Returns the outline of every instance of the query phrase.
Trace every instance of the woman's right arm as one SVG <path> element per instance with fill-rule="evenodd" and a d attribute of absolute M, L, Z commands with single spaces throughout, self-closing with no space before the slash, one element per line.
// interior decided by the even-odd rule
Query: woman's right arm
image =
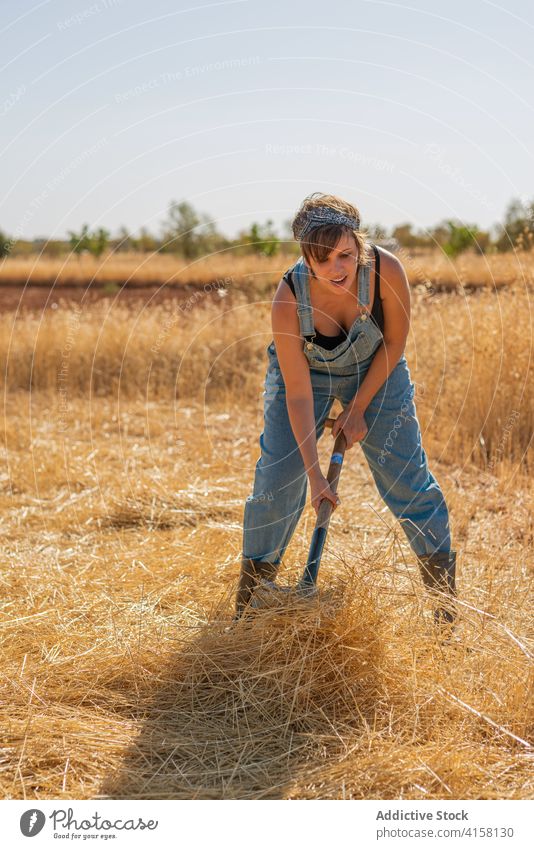
<path fill-rule="evenodd" d="M 295 298 L 286 283 L 282 280 L 273 299 L 271 313 L 272 326 L 274 343 L 286 391 L 286 402 L 291 426 L 301 453 L 310 484 L 313 507 L 317 510 L 322 497 L 328 497 L 336 507 L 339 502 L 338 496 L 330 490 L 327 480 L 322 474 L 318 458 L 313 394 L 308 361 L 304 354 Z"/>

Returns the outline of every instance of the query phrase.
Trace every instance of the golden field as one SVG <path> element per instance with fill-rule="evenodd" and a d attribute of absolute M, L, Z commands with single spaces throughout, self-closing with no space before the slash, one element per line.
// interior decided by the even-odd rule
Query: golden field
<path fill-rule="evenodd" d="M 427 287 L 413 288 L 411 332 L 406 350 L 426 452 L 448 501 L 454 547 L 458 550 L 459 617 L 456 641 L 446 646 L 436 641 L 414 559 L 404 534 L 380 499 L 358 445 L 348 451 L 340 484 L 341 506 L 333 515 L 319 579 L 322 592 L 317 604 L 305 609 L 267 610 L 230 628 L 240 555 L 243 505 L 252 485 L 262 421 L 262 386 L 270 335 L 269 306 L 280 257 L 247 272 L 253 279 L 270 280 L 270 287 L 210 289 L 155 305 L 107 299 L 85 305 L 59 300 L 56 309 L 5 312 L 1 317 L 0 354 L 4 395 L 2 486 L 2 754 L 0 777 L 3 798 L 410 798 L 533 798 L 532 587 L 534 559 L 532 263 L 525 258 L 518 274 L 513 262 L 490 284 L 465 260 L 471 271 L 455 270 L 463 286 L 441 292 L 436 258 Z M 295 583 L 306 557 L 316 514 L 308 504 L 284 560 L 280 582 Z M 333 444 L 328 432 L 319 443 L 324 470 Z M 219 266 L 215 279 L 238 277 L 236 270 Z"/>
<path fill-rule="evenodd" d="M 131 288 L 150 286 L 176 288 L 201 285 L 223 279 L 236 290 L 259 293 L 269 292 L 285 270 L 296 261 L 299 254 L 295 251 L 261 259 L 242 253 L 240 249 L 230 248 L 219 253 L 189 261 L 170 254 L 142 254 L 134 252 L 108 252 L 98 259 L 87 254 L 77 256 L 70 254 L 62 258 L 51 258 L 43 256 L 4 259 L 0 264 L 0 286 L 16 286 L 33 285 L 61 287 L 78 286 L 98 288 L 115 285 Z M 483 255 L 465 254 L 453 261 L 439 251 L 400 248 L 396 253 L 403 262 L 410 284 L 432 285 L 438 290 L 492 288 L 500 288 L 516 281 L 524 283 L 533 278 L 534 268 L 534 254 L 528 251 Z"/>

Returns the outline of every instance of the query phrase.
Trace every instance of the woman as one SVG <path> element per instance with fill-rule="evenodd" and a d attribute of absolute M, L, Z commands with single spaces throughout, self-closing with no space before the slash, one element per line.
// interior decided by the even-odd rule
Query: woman
<path fill-rule="evenodd" d="M 339 502 L 318 465 L 317 443 L 335 398 L 344 406 L 331 431 L 334 438 L 342 428 L 347 441 L 347 451 L 359 441 L 381 497 L 401 524 L 420 565 L 421 574 L 427 589 L 443 592 L 433 614 L 437 623 L 453 623 L 454 615 L 456 551 L 451 551 L 448 510 L 440 486 L 428 468 L 414 402 L 414 387 L 404 353 L 410 318 L 410 299 L 408 282 L 401 262 L 389 252 L 368 243 L 359 228 L 360 217 L 357 208 L 337 196 L 314 193 L 304 200 L 292 224 L 295 239 L 299 241 L 302 255 L 281 280 L 272 303 L 273 340 L 267 349 L 269 359 L 264 392 L 264 428 L 260 438 L 261 455 L 256 465 L 253 493 L 245 500 L 242 565 L 236 602 L 236 618 L 240 617 L 260 579 L 273 580 L 304 508 L 309 480 L 312 505 L 317 513 L 322 497 L 331 500 L 335 509 Z"/>

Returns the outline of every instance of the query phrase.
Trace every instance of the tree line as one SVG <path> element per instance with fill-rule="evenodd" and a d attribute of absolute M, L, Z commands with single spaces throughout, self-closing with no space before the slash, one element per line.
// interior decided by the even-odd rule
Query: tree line
<path fill-rule="evenodd" d="M 63 256 L 71 252 L 79 256 L 90 254 L 98 258 L 108 250 L 116 252 L 169 253 L 190 260 L 231 248 L 237 254 L 253 254 L 271 256 L 288 247 L 295 248 L 289 220 L 284 222 L 281 233 L 277 233 L 272 220 L 268 219 L 264 224 L 254 222 L 247 228 L 240 231 L 234 239 L 230 239 L 219 232 L 208 214 L 198 211 L 186 200 L 179 202 L 171 201 L 166 218 L 156 236 L 143 227 L 136 235 L 122 227 L 115 236 L 102 227 L 91 230 L 87 223 L 78 231 L 68 231 L 68 239 L 14 239 L 0 229 L 0 257 L 19 256 L 38 253 L 51 257 Z M 486 232 L 474 224 L 448 219 L 429 229 L 414 230 L 412 223 L 403 223 L 387 229 L 378 224 L 371 224 L 365 228 L 374 241 L 390 241 L 392 245 L 414 250 L 439 247 L 446 255 L 453 258 L 468 250 L 482 254 L 518 250 L 531 250 L 534 243 L 534 202 L 514 198 L 507 206 L 503 221 Z"/>

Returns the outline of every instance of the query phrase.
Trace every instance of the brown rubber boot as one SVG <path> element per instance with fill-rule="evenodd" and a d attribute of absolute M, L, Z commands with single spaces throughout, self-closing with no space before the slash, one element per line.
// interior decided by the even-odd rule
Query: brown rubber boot
<path fill-rule="evenodd" d="M 427 555 L 417 555 L 423 582 L 432 595 L 436 592 L 447 594 L 451 600 L 440 598 L 440 605 L 434 609 L 434 619 L 437 625 L 445 625 L 452 626 L 456 616 L 456 607 L 453 600 L 456 596 L 456 584 L 455 580 L 456 566 L 456 551 L 440 551 Z"/>
<path fill-rule="evenodd" d="M 261 561 L 250 558 L 242 557 L 241 570 L 236 597 L 236 613 L 234 620 L 239 619 L 250 601 L 255 588 L 260 580 L 274 581 L 278 570 L 278 566 L 267 561 Z"/>

